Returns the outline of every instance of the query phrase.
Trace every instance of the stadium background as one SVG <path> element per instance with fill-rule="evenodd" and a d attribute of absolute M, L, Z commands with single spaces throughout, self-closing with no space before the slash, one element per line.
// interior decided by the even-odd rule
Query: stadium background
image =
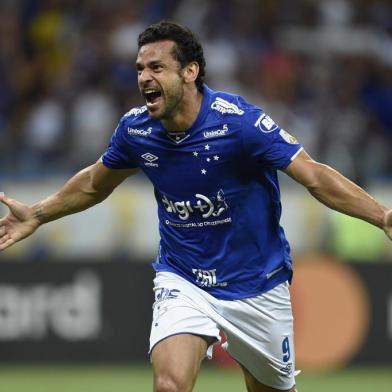
<path fill-rule="evenodd" d="M 121 115 L 133 106 L 143 104 L 136 87 L 135 59 L 137 34 L 149 24 L 162 19 L 174 19 L 196 31 L 204 44 L 207 67 L 207 83 L 214 88 L 238 93 L 264 108 L 281 126 L 295 135 L 314 158 L 331 165 L 391 207 L 392 185 L 392 4 L 386 0 L 225 0 L 147 0 L 143 1 L 119 0 L 1 0 L 0 11 L 0 189 L 23 202 L 33 202 L 53 192 L 71 175 L 100 156 Z M 0 391 L 42 391 L 54 389 L 75 392 L 87 389 L 149 391 L 151 377 L 146 352 L 152 295 L 150 262 L 155 256 L 158 238 L 152 188 L 141 175 L 126 182 L 102 205 L 42 228 L 33 237 L 0 254 Z M 356 220 L 328 211 L 288 178 L 281 176 L 283 201 L 283 224 L 292 247 L 296 267 L 293 293 L 299 366 L 305 373 L 298 379 L 300 391 L 392 390 L 392 247 L 380 231 Z M 203 368 L 198 390 L 240 390 L 241 377 L 231 365 L 220 351 L 215 362 Z"/>

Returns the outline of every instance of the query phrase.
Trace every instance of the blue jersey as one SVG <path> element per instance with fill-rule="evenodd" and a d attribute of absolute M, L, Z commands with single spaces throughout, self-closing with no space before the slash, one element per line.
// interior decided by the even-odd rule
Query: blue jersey
<path fill-rule="evenodd" d="M 214 91 L 205 86 L 200 112 L 192 127 L 182 133 L 171 133 L 164 129 L 160 121 L 151 118 L 145 106 L 132 109 L 122 118 L 111 139 L 110 145 L 102 157 L 103 164 L 112 169 L 141 168 L 153 184 L 158 208 L 160 239 L 160 251 L 154 266 L 155 270 L 173 272 L 202 288 L 217 298 L 230 300 L 255 296 L 272 288 L 283 281 L 291 280 L 292 268 L 289 246 L 280 223 L 281 208 L 277 169 L 285 169 L 302 148 L 295 139 L 282 129 L 261 109 L 248 103 L 240 96 Z"/>

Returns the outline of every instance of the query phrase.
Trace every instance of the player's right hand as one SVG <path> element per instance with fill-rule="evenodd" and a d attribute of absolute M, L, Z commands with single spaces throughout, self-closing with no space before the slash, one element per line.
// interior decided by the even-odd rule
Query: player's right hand
<path fill-rule="evenodd" d="M 7 197 L 4 193 L 0 193 L 0 202 L 4 204 L 8 207 L 9 211 L 8 215 L 0 219 L 0 251 L 1 251 L 9 247 L 18 241 L 30 235 L 39 227 L 40 223 L 38 219 L 34 216 L 32 208 L 11 198 Z"/>

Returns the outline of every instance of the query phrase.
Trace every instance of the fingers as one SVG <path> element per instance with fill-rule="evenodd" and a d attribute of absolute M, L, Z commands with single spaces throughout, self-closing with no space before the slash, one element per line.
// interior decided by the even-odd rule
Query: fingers
<path fill-rule="evenodd" d="M 0 192 L 0 202 L 7 206 L 10 210 L 10 203 L 11 199 L 6 196 L 5 196 L 4 192 Z"/>
<path fill-rule="evenodd" d="M 7 248 L 15 243 L 14 239 L 12 239 L 7 233 L 0 238 L 0 251 L 1 251 Z"/>
<path fill-rule="evenodd" d="M 0 192 L 0 202 L 1 202 L 7 206 L 8 207 L 10 207 L 10 203 L 12 199 L 8 198 L 4 193 L 5 192 Z"/>
<path fill-rule="evenodd" d="M 4 233 L 0 235 L 0 244 L 1 244 L 8 240 L 10 237 L 9 233 L 6 233 L 4 229 Z"/>
<path fill-rule="evenodd" d="M 4 194 L 4 192 L 0 192 L 0 202 L 1 202 L 5 205 L 11 210 L 12 210 L 21 206 L 22 206 L 22 203 L 21 203 L 16 200 L 9 197 Z"/>
<path fill-rule="evenodd" d="M 11 239 L 9 239 L 5 242 L 1 244 L 0 245 L 0 251 L 2 251 L 14 244 L 15 241 L 14 240 L 10 238 Z"/>
<path fill-rule="evenodd" d="M 4 195 L 4 193 L 0 193 L 0 202 L 7 206 L 10 212 L 17 220 L 21 221 L 25 221 L 29 212 L 28 206 L 16 200 L 11 198 Z"/>
<path fill-rule="evenodd" d="M 13 244 L 14 242 L 11 237 L 9 233 L 7 231 L 5 226 L 3 225 L 1 226 L 0 227 L 0 251 Z"/>

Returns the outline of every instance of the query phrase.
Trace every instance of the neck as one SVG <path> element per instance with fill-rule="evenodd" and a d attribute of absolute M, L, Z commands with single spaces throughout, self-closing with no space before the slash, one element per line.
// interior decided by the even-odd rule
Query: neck
<path fill-rule="evenodd" d="M 203 95 L 196 89 L 192 90 L 194 91 L 185 92 L 183 98 L 179 104 L 178 108 L 170 116 L 170 118 L 162 119 L 162 123 L 165 128 L 166 129 L 173 132 L 177 132 L 183 131 L 188 129 L 192 126 L 196 119 L 200 111 Z"/>

